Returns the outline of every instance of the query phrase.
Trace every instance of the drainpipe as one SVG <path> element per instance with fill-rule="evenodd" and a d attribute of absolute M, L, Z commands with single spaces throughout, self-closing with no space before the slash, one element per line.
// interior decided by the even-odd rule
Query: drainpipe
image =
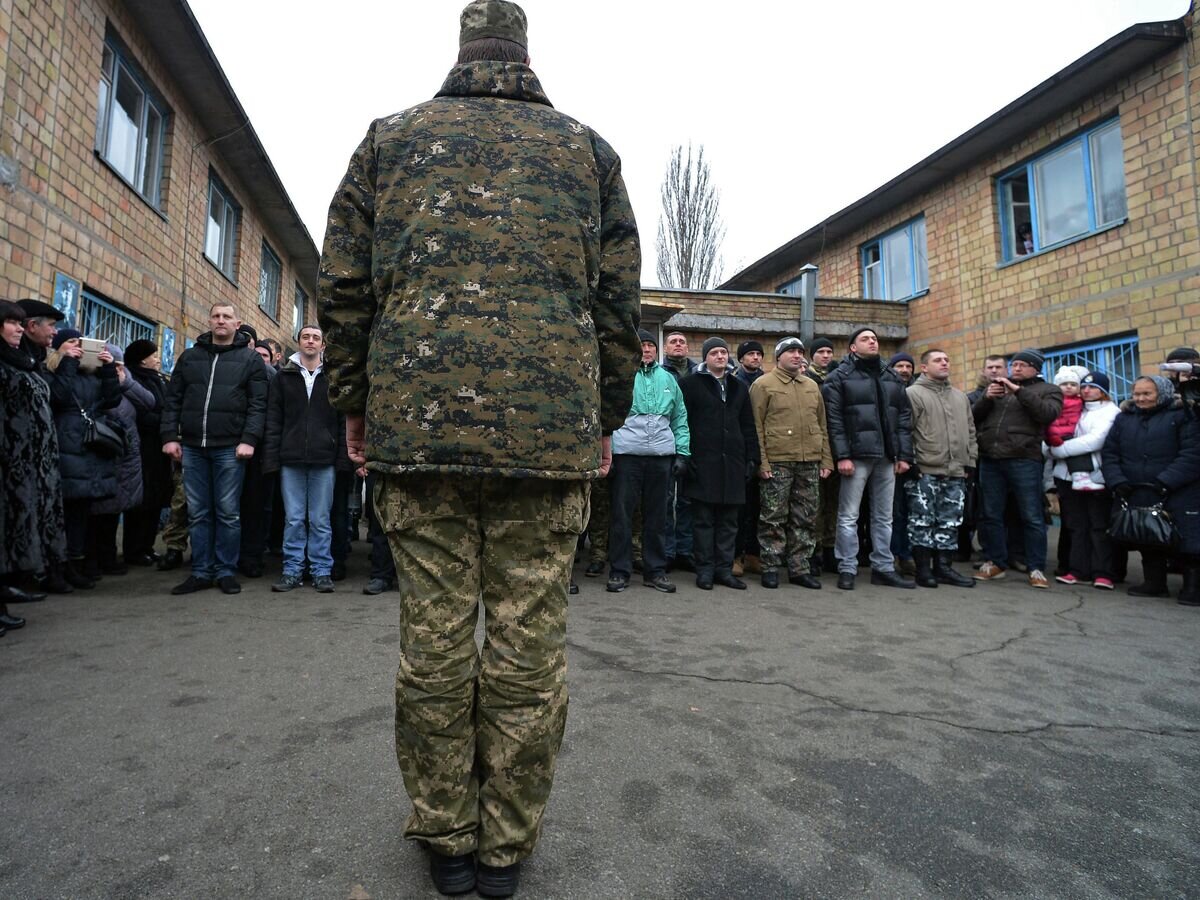
<path fill-rule="evenodd" d="M 815 300 L 817 295 L 818 267 L 807 263 L 800 271 L 800 337 L 806 347 L 810 345 L 815 335 Z"/>

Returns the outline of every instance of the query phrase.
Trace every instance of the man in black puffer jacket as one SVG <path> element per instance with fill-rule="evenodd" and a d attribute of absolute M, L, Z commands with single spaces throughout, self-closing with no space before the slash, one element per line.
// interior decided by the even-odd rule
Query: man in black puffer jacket
<path fill-rule="evenodd" d="M 321 361 L 325 345 L 320 327 L 313 325 L 303 326 L 299 336 L 299 349 L 270 384 L 263 462 L 263 473 L 280 472 L 285 515 L 283 576 L 271 589 L 282 593 L 300 586 L 306 554 L 317 592 L 333 592 L 331 510 L 335 480 L 335 465 L 344 453 L 344 418 L 329 404 L 328 383 Z"/>
<path fill-rule="evenodd" d="M 249 335 L 237 331 L 240 323 L 233 305 L 218 302 L 210 309 L 210 330 L 179 357 L 169 385 L 161 425 L 163 452 L 183 464 L 183 479 L 189 511 L 189 535 L 192 546 L 192 574 L 171 593 L 185 594 L 217 585 L 228 595 L 241 591 L 234 574 L 238 564 L 241 530 L 239 503 L 246 460 L 252 458 L 264 432 L 267 382 L 262 360 L 249 346 Z"/>
<path fill-rule="evenodd" d="M 853 590 L 859 547 L 857 527 L 863 495 L 869 486 L 872 550 L 871 554 L 872 584 L 912 589 L 915 583 L 896 574 L 890 549 L 895 479 L 909 470 L 914 460 L 911 429 L 911 410 L 903 381 L 880 359 L 878 338 L 873 328 L 858 328 L 851 336 L 850 351 L 837 368 L 827 375 L 822 385 L 832 454 L 841 477 L 835 552 L 839 562 L 838 588 Z"/>

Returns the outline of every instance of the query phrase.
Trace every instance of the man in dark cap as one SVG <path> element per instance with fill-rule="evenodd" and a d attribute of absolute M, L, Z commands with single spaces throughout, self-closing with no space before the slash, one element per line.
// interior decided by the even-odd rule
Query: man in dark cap
<path fill-rule="evenodd" d="M 44 376 L 46 371 L 46 358 L 59 323 L 65 318 L 63 313 L 51 305 L 32 299 L 24 299 L 17 302 L 27 317 L 24 323 L 24 334 L 21 341 L 21 346 L 35 361 L 37 371 Z"/>
<path fill-rule="evenodd" d="M 1044 573 L 1047 553 L 1047 532 L 1044 514 L 1042 439 L 1045 428 L 1061 414 L 1063 403 L 1062 390 L 1039 377 L 1045 358 L 1037 349 L 1024 349 L 1013 355 L 1009 364 L 1010 376 L 999 375 L 992 380 L 972 407 L 979 447 L 978 473 L 981 509 L 978 525 L 985 561 L 974 577 L 984 581 L 1004 578 L 1009 564 L 1009 550 L 1004 518 L 1007 496 L 1012 493 L 1021 517 L 1030 586 L 1044 589 L 1050 585 Z"/>
<path fill-rule="evenodd" d="M 525 13 L 511 1 L 474 0 L 462 12 L 459 59 L 434 99 L 372 123 L 331 203 L 317 295 L 332 404 L 346 415 L 350 457 L 376 473 L 375 506 L 395 557 L 401 602 L 401 662 L 396 684 L 396 751 L 413 808 L 403 833 L 430 847 L 433 884 L 441 892 L 509 896 L 517 887 L 517 868 L 537 844 L 566 718 L 566 614 L 571 565 L 586 518 L 590 483 L 608 471 L 611 433 L 626 419 L 638 363 L 639 237 L 616 153 L 596 132 L 552 108 L 528 62 Z M 481 655 L 474 640 L 482 597 L 485 636 Z"/>
<path fill-rule="evenodd" d="M 760 550 L 757 535 L 760 506 L 759 480 L 756 475 L 749 478 L 746 487 L 746 501 L 740 508 L 733 574 L 740 577 L 746 570 L 760 572 Z M 756 340 L 746 340 L 737 347 L 737 367 L 734 374 L 749 389 L 765 372 L 762 367 L 764 352 L 763 344 Z"/>

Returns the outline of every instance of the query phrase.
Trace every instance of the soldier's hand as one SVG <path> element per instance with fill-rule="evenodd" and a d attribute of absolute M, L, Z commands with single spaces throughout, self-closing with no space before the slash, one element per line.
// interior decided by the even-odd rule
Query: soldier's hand
<path fill-rule="evenodd" d="M 852 460 L 847 459 L 838 461 L 837 466 L 839 474 L 845 477 L 849 477 L 853 475 L 855 470 L 854 464 Z"/>
<path fill-rule="evenodd" d="M 361 415 L 346 415 L 346 440 L 349 459 L 358 466 L 366 465 L 365 448 L 365 418 Z"/>
<path fill-rule="evenodd" d="M 764 465 L 759 468 L 759 476 L 761 480 L 769 480 L 774 476 L 769 466 Z"/>
<path fill-rule="evenodd" d="M 832 473 L 832 469 L 824 468 L 819 469 L 819 475 L 820 479 L 828 479 Z"/>
<path fill-rule="evenodd" d="M 911 467 L 909 463 L 899 459 L 895 464 L 895 474 L 902 475 L 909 471 Z"/>
<path fill-rule="evenodd" d="M 235 450 L 235 455 L 237 459 L 246 460 L 252 458 L 255 452 L 255 447 L 247 443 L 239 443 Z"/>
<path fill-rule="evenodd" d="M 603 436 L 601 442 L 601 456 L 600 477 L 603 478 L 607 477 L 611 469 L 612 463 L 611 436 Z"/>

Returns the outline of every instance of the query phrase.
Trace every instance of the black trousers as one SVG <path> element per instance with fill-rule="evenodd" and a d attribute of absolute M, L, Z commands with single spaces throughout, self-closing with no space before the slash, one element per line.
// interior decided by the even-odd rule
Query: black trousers
<path fill-rule="evenodd" d="M 1060 505 L 1065 530 L 1070 531 L 1069 571 L 1079 578 L 1091 581 L 1098 577 L 1114 580 L 1114 560 L 1113 545 L 1108 533 L 1113 498 L 1109 491 L 1075 491 L 1070 488 L 1069 483 L 1057 479 Z"/>
<path fill-rule="evenodd" d="M 350 546 L 350 500 L 356 481 L 354 473 L 350 471 L 336 471 L 330 519 L 332 535 L 331 555 L 335 563 L 344 564 L 349 554 Z"/>
<path fill-rule="evenodd" d="M 67 560 L 72 561 L 78 561 L 85 558 L 88 547 L 88 535 L 90 522 L 89 509 L 91 503 L 90 499 L 64 499 L 63 503 L 65 524 L 65 533 L 67 549 Z"/>
<path fill-rule="evenodd" d="M 127 511 L 123 515 L 124 520 L 123 535 L 123 552 L 126 559 L 153 552 L 162 508 L 147 507 L 143 505 Z"/>
<path fill-rule="evenodd" d="M 266 538 L 270 517 L 270 508 L 279 474 L 264 475 L 262 471 L 261 451 L 257 449 L 255 454 L 246 464 L 240 501 L 241 541 L 239 565 L 262 565 L 266 547 Z"/>
<path fill-rule="evenodd" d="M 613 458 L 613 467 L 609 478 L 611 482 L 611 517 L 609 533 L 610 574 L 619 574 L 628 578 L 632 570 L 632 524 L 634 511 L 640 501 L 643 512 L 643 573 L 646 580 L 665 573 L 667 512 L 673 456 L 640 456 L 616 453 Z"/>
<path fill-rule="evenodd" d="M 376 477 L 373 472 L 368 472 L 366 483 L 366 514 L 368 521 L 368 539 L 370 543 L 370 578 L 385 580 L 394 583 L 398 577 L 387 537 L 380 524 L 374 510 L 373 495 Z"/>
<path fill-rule="evenodd" d="M 743 505 L 711 504 L 692 499 L 691 504 L 693 527 L 693 560 L 697 576 L 732 575 L 732 566 L 738 530 L 738 514 Z"/>
<path fill-rule="evenodd" d="M 757 536 L 760 512 L 760 500 L 759 479 L 755 477 L 747 481 L 746 488 L 746 502 L 739 507 L 738 522 L 738 529 L 735 546 L 735 557 L 739 557 L 745 554 L 760 556 L 760 548 Z"/>
<path fill-rule="evenodd" d="M 120 513 L 97 513 L 91 515 L 88 527 L 86 557 L 101 566 L 108 567 L 115 566 L 117 562 L 116 536 L 120 517 Z"/>

